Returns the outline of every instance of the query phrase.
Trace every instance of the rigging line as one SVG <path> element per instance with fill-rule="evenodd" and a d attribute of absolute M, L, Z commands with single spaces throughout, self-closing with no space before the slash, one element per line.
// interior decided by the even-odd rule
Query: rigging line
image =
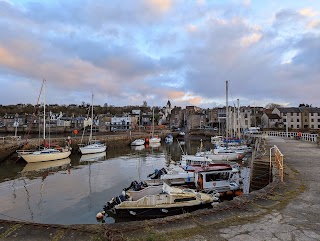
<path fill-rule="evenodd" d="M 235 107 L 235 102 L 230 88 L 229 87 L 229 92 L 232 99 L 233 104 Z M 229 82 L 230 84 L 230 81 Z"/>
<path fill-rule="evenodd" d="M 33 111 L 31 123 L 33 123 L 34 122 L 36 110 L 38 109 L 38 106 L 41 95 L 44 85 L 44 80 L 43 80 L 39 95 L 38 96 L 37 102 L 35 106 L 34 107 L 34 111 Z M 31 126 L 30 124 L 27 132 L 25 135 L 26 135 L 26 139 L 24 145 L 26 145 L 28 141 L 27 141 L 31 130 Z"/>
<path fill-rule="evenodd" d="M 83 131 L 81 138 L 80 144 L 81 143 L 82 143 L 85 131 L 86 130 L 86 126 L 84 126 Z M 87 119 L 89 118 L 90 112 L 90 108 L 88 108 Z"/>

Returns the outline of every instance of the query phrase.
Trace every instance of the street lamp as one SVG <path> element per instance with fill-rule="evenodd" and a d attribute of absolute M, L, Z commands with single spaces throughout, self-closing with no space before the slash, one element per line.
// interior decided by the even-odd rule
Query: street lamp
<path fill-rule="evenodd" d="M 286 137 L 288 137 L 288 114 L 286 114 Z"/>

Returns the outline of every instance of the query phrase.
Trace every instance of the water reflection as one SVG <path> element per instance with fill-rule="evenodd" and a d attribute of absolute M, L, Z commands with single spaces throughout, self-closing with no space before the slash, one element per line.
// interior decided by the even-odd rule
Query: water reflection
<path fill-rule="evenodd" d="M 40 171 L 54 171 L 54 169 L 63 168 L 61 169 L 68 167 L 71 161 L 71 159 L 70 158 L 66 158 L 64 159 L 58 160 L 45 162 L 27 163 L 26 165 L 21 172 L 23 175 L 31 172 Z"/>
<path fill-rule="evenodd" d="M 2 219 L 15 219 L 45 223 L 70 224 L 91 224 L 97 222 L 95 217 L 96 213 L 102 210 L 103 205 L 113 197 L 121 194 L 122 189 L 130 185 L 133 180 L 143 180 L 147 179 L 147 175 L 164 166 L 173 165 L 179 161 L 181 157 L 181 148 L 175 140 L 171 145 L 162 144 L 155 146 L 146 146 L 141 150 L 134 149 L 129 146 L 125 147 L 109 149 L 106 153 L 83 155 L 82 156 L 73 154 L 67 159 L 52 162 L 36 163 L 32 165 L 23 162 L 7 164 L 5 169 L 0 169 L 0 172 L 3 177 L 0 182 L 0 213 L 7 216 L 0 216 Z M 182 146 L 184 153 L 194 154 L 199 146 L 200 141 L 186 141 L 184 146 Z M 204 146 L 211 147 L 210 141 L 204 142 Z M 105 222 L 114 222 L 112 217 Z M 6 173 L 1 171 L 6 169 Z"/>
<path fill-rule="evenodd" d="M 101 161 L 106 160 L 106 152 L 102 152 L 100 153 L 90 154 L 82 155 L 80 159 L 80 162 L 90 162 Z"/>

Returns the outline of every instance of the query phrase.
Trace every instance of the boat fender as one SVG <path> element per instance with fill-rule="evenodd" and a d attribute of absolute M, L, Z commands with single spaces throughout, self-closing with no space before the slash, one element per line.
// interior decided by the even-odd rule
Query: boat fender
<path fill-rule="evenodd" d="M 168 213 L 168 210 L 166 209 L 162 209 L 160 210 L 164 213 Z"/>
<path fill-rule="evenodd" d="M 98 219 L 102 219 L 104 217 L 105 211 L 103 211 L 98 213 L 97 212 L 96 218 Z"/>

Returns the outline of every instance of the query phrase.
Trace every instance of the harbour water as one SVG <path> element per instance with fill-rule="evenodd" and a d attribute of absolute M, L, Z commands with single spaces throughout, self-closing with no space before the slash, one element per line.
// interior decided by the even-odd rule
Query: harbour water
<path fill-rule="evenodd" d="M 121 194 L 122 189 L 129 186 L 133 180 L 147 180 L 147 175 L 162 167 L 177 164 L 180 160 L 182 151 L 189 154 L 194 154 L 199 146 L 200 141 L 186 141 L 181 147 L 176 141 L 169 145 L 163 143 L 159 146 L 145 146 L 139 148 L 125 147 L 109 150 L 105 153 L 98 155 L 71 155 L 68 159 L 45 163 L 33 164 L 27 164 L 22 160 L 15 162 L 18 158 L 14 157 L 0 166 L 0 219 L 4 219 L 53 224 L 97 224 L 96 213 L 102 211 L 103 205 L 113 197 Z M 209 141 L 202 142 L 206 148 L 213 147 Z M 104 220 L 108 223 L 116 222 L 113 218 L 109 217 Z M 248 172 L 248 168 L 244 167 L 242 169 Z M 250 185 L 247 181 L 244 185 Z"/>

